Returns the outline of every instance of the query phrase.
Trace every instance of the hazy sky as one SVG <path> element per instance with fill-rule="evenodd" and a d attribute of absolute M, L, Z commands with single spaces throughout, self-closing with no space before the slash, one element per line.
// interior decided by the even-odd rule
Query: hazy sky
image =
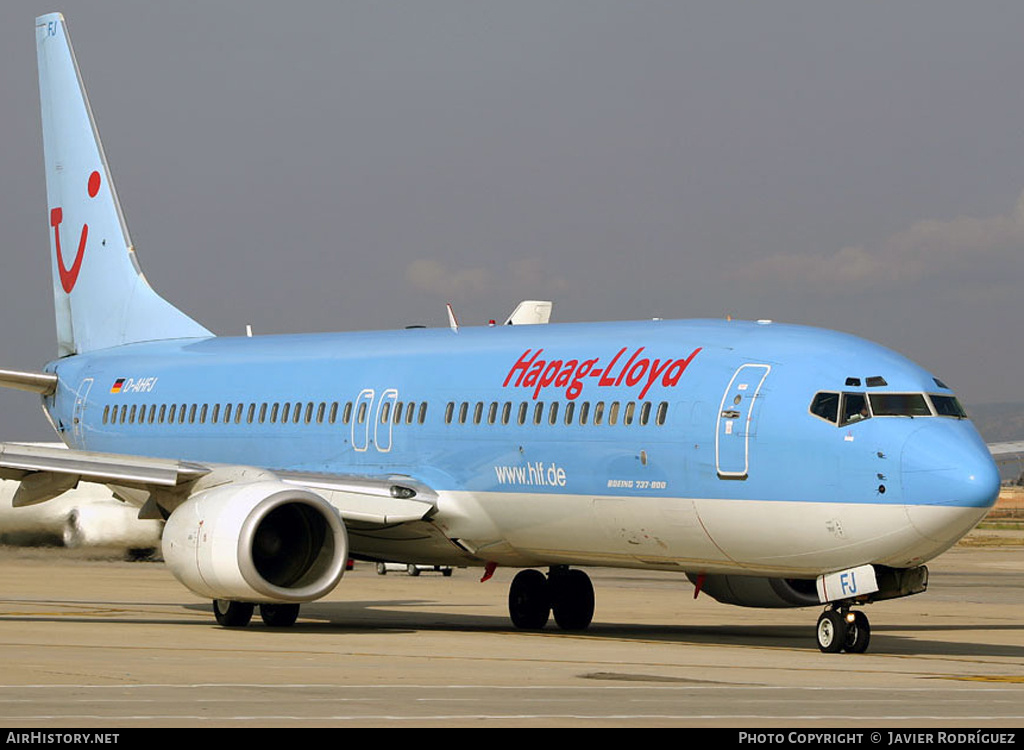
<path fill-rule="evenodd" d="M 0 368 L 39 369 L 55 352 L 33 21 L 37 14 L 64 11 L 134 242 L 148 278 L 163 295 L 219 334 L 344 330 L 446 324 L 444 303 L 451 300 L 464 326 L 506 316 L 520 298 L 554 299 L 556 320 L 716 317 L 767 318 L 844 330 L 898 349 L 948 381 L 968 404 L 1023 399 L 1024 175 L 1024 2 L 682 2 L 571 0 L 352 2 L 133 2 L 65 0 L 62 5 L 6 0 L 0 6 Z M 50 439 L 35 396 L 0 391 L 0 439 Z"/>

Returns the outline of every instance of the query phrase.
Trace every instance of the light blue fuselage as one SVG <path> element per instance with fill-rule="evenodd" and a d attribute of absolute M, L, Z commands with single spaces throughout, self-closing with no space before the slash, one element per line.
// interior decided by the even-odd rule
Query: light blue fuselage
<path fill-rule="evenodd" d="M 995 500 L 996 474 L 984 445 L 969 420 L 938 416 L 878 416 L 842 427 L 810 413 L 811 401 L 818 392 L 948 394 L 929 372 L 883 347 L 840 333 L 788 325 L 723 321 L 652 321 L 648 322 L 444 329 L 189 340 L 135 344 L 60 360 L 46 369 L 59 374 L 62 389 L 45 405 L 66 440 L 76 448 L 303 471 L 410 475 L 444 491 L 601 495 L 771 501 L 987 507 Z M 748 387 L 726 393 L 743 366 Z M 885 386 L 866 388 L 867 377 L 884 377 Z M 526 411 L 525 424 L 518 423 L 522 403 Z M 579 423 L 587 403 L 587 424 Z"/>

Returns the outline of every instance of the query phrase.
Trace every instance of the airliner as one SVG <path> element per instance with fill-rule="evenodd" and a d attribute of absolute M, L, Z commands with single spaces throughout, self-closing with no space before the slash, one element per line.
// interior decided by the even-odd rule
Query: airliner
<path fill-rule="evenodd" d="M 106 548 L 120 550 L 130 559 L 147 557 L 159 548 L 163 523 L 157 519 L 142 520 L 137 517 L 137 510 L 115 498 L 106 486 L 84 482 L 46 503 L 20 506 L 19 502 L 26 491 L 20 482 L 0 480 L 0 539 L 5 544 L 33 545 L 58 543 L 68 548 Z"/>
<path fill-rule="evenodd" d="M 169 571 L 195 594 L 210 600 L 218 624 L 246 627 L 257 608 L 267 626 L 291 626 L 302 604 L 329 594 L 341 580 L 348 559 L 481 568 L 484 581 L 500 566 L 517 569 L 508 592 L 508 612 L 516 628 L 583 630 L 593 621 L 596 597 L 587 566 L 678 572 L 687 590 L 742 607 L 820 607 L 815 639 L 822 652 L 863 653 L 871 639 L 865 604 L 924 592 L 928 561 L 949 548 L 979 521 L 998 496 L 996 465 L 952 390 L 933 374 L 886 348 L 847 334 L 768 321 L 708 320 L 555 324 L 542 303 L 500 325 L 444 327 L 309 335 L 216 336 L 154 291 L 140 270 L 61 14 L 36 19 L 50 242 L 58 355 L 39 372 L 0 371 L 0 384 L 40 394 L 44 412 L 68 449 L 0 445 L 0 471 L 23 484 L 22 503 L 44 502 L 82 481 L 102 482 L 139 507 L 142 518 L 166 519 L 161 546 Z"/>

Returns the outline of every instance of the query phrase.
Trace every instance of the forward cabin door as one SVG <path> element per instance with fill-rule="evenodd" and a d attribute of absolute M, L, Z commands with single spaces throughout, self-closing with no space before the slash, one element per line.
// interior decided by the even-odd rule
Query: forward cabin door
<path fill-rule="evenodd" d="M 757 399 L 771 367 L 765 364 L 745 364 L 737 369 L 723 395 L 717 420 L 716 441 L 716 468 L 720 479 L 744 480 L 748 478 L 750 460 L 750 438 L 756 434 Z"/>

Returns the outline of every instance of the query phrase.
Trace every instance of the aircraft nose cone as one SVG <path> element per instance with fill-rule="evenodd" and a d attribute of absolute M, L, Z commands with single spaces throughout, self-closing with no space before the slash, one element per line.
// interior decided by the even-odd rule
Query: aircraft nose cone
<path fill-rule="evenodd" d="M 901 478 L 905 505 L 911 521 L 922 535 L 932 540 L 952 544 L 983 518 L 998 497 L 1000 480 L 997 468 L 986 446 L 968 421 L 932 419 L 927 421 L 907 438 L 901 454 Z"/>

